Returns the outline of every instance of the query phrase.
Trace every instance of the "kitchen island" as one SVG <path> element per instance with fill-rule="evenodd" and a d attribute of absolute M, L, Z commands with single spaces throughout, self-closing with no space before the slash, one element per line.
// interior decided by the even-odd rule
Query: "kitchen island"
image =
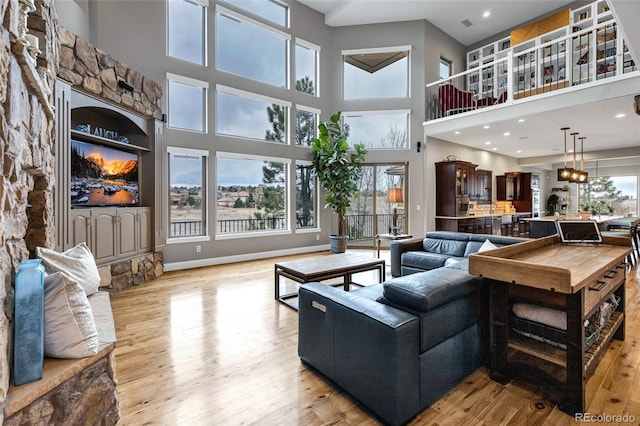
<path fill-rule="evenodd" d="M 531 213 L 526 213 L 492 214 L 474 214 L 470 215 L 453 217 L 447 216 L 436 216 L 436 230 L 471 233 L 478 234 L 490 234 L 507 236 L 524 237 L 528 236 L 529 230 L 528 223 L 523 220 L 531 217 Z"/>

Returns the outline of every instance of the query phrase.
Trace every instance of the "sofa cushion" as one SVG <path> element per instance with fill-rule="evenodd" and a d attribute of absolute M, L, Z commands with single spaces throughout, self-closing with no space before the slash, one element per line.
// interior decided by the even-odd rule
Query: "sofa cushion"
<path fill-rule="evenodd" d="M 458 238 L 453 239 L 439 238 L 434 238 L 430 236 L 426 237 L 423 241 L 423 249 L 428 252 L 457 257 L 463 257 L 464 255 L 467 243 L 467 236 L 464 234 L 464 239 Z"/>
<path fill-rule="evenodd" d="M 438 268 L 429 271 L 396 278 L 384 283 L 384 297 L 394 304 L 411 309 L 418 312 L 427 312 L 453 300 L 463 297 L 477 290 L 480 286 L 480 280 L 464 271 L 451 268 Z"/>
<path fill-rule="evenodd" d="M 421 251 L 410 251 L 402 254 L 401 258 L 401 262 L 403 266 L 418 268 L 422 270 L 429 270 L 442 267 L 449 256 L 440 254 Z"/>

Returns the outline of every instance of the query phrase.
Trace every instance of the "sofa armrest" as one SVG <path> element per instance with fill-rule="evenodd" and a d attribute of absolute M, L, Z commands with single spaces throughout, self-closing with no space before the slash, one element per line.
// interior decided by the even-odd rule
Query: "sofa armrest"
<path fill-rule="evenodd" d="M 417 317 L 405 311 L 320 283 L 308 283 L 301 286 L 299 292 L 299 324 L 298 353 L 301 359 L 318 370 L 389 423 L 402 424 L 414 417 L 420 410 L 419 385 L 420 370 L 419 363 L 419 321 Z"/>
<path fill-rule="evenodd" d="M 412 238 L 414 239 L 398 240 L 394 240 L 390 242 L 390 252 L 391 274 L 394 278 L 402 275 L 401 270 L 401 259 L 402 253 L 409 251 L 418 251 L 423 250 L 423 238 Z"/>

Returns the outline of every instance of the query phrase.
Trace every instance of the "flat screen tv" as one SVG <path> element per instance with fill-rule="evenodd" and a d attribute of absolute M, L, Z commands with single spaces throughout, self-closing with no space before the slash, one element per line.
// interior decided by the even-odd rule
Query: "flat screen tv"
<path fill-rule="evenodd" d="M 138 186 L 139 182 L 138 169 L 139 155 L 113 147 L 71 139 L 71 176 L 70 191 L 72 207 L 121 206 L 137 206 L 139 202 Z"/>

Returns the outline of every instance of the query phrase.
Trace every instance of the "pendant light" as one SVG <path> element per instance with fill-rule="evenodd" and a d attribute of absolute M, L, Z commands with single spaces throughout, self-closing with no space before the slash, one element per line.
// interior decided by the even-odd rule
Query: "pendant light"
<path fill-rule="evenodd" d="M 599 180 L 598 169 L 598 160 L 596 160 L 596 172 L 595 179 L 592 180 L 593 184 L 592 182 L 590 186 L 590 191 L 595 192 L 600 192 L 604 189 L 602 184 Z"/>
<path fill-rule="evenodd" d="M 564 167 L 557 170 L 557 181 L 568 181 L 573 169 L 567 168 L 567 144 L 566 137 L 567 131 L 571 128 L 567 127 L 560 128 L 564 133 Z"/>
<path fill-rule="evenodd" d="M 569 182 L 573 183 L 578 182 L 579 174 L 579 170 L 576 169 L 576 136 L 580 133 L 576 132 L 570 133 L 573 137 L 573 167 L 571 171 L 571 174 L 568 180 Z"/>
<path fill-rule="evenodd" d="M 578 175 L 578 183 L 587 183 L 588 181 L 588 172 L 585 171 L 584 164 L 584 157 L 583 153 L 584 145 L 584 139 L 586 139 L 586 137 L 580 137 L 581 145 L 581 154 L 580 169 Z"/>

